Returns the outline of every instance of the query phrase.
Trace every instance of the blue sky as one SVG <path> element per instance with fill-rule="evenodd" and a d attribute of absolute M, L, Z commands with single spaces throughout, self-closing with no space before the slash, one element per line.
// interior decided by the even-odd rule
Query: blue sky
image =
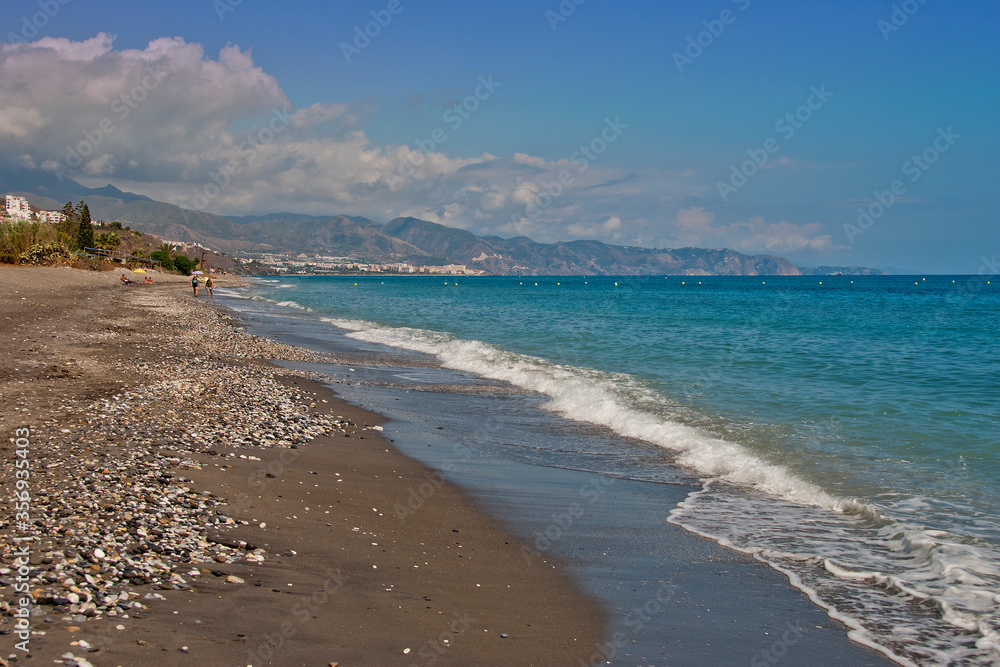
<path fill-rule="evenodd" d="M 58 169 L 91 186 L 108 183 L 182 205 L 224 214 L 289 210 L 318 214 L 355 213 L 381 220 L 410 214 L 485 234 L 524 235 L 546 241 L 580 238 L 663 247 L 694 245 L 784 255 L 800 263 L 890 266 L 925 271 L 976 273 L 1000 248 L 994 163 L 1000 144 L 995 118 L 1000 106 L 1000 5 L 995 2 L 761 2 L 573 2 L 513 0 L 502 4 L 401 0 L 388 15 L 389 1 L 267 3 L 256 0 L 188 0 L 166 3 L 7 0 L 1 25 L 5 43 L 20 35 L 30 43 L 4 46 L 0 83 L 0 145 L 6 161 Z M 107 115 L 112 100 L 133 88 L 151 62 L 168 74 L 79 166 L 68 154 Z M 240 164 L 238 144 L 259 132 L 279 106 L 295 116 L 254 158 Z M 392 18 L 348 61 L 343 48 L 371 21 L 373 11 Z M 457 129 L 450 107 L 473 102 Z M 573 161 L 574 152 L 594 142 L 602 152 Z M 500 84 L 476 100 L 480 77 Z M 599 140 L 609 118 L 618 129 L 608 143 Z M 910 158 L 925 153 L 935 162 L 915 169 Z M 677 57 L 699 38 L 702 42 L 678 68 Z M 27 74 L 49 80 L 50 85 L 20 85 Z M 870 213 L 860 224 L 858 206 Z"/>

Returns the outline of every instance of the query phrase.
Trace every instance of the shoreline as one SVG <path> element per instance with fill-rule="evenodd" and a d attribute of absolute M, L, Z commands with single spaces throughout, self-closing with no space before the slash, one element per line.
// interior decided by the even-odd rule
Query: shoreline
<path fill-rule="evenodd" d="M 612 621 L 607 643 L 596 644 L 589 664 L 734 664 L 764 660 L 771 664 L 779 652 L 793 664 L 838 665 L 893 665 L 881 652 L 848 639 L 849 630 L 793 587 L 786 574 L 757 559 L 667 522 L 670 512 L 702 484 L 679 469 L 673 480 L 654 481 L 570 468 L 564 456 L 539 463 L 525 463 L 517 452 L 523 447 L 562 452 L 603 450 L 602 440 L 619 438 L 613 432 L 563 419 L 540 407 L 544 397 L 470 374 L 441 367 L 434 357 L 355 341 L 349 333 L 303 313 L 264 301 L 227 301 L 254 334 L 313 350 L 330 350 L 347 358 L 336 364 L 292 363 L 283 365 L 336 378 L 336 390 L 351 403 L 369 406 L 392 419 L 384 426 L 402 452 L 443 473 L 532 544 L 525 558 L 562 558 L 577 581 L 601 601 Z M 615 447 L 642 456 L 656 454 L 646 443 L 621 441 Z M 786 644 L 780 639 L 790 622 L 805 632 Z"/>
<path fill-rule="evenodd" d="M 592 655 L 592 640 L 607 633 L 603 611 L 566 575 L 547 564 L 525 565 L 518 542 L 463 494 L 425 466 L 396 452 L 376 429 L 378 416 L 347 404 L 311 379 L 261 361 L 267 357 L 312 362 L 321 356 L 236 332 L 232 316 L 189 297 L 186 277 L 158 276 L 158 286 L 120 287 L 116 273 L 92 274 L 69 269 L 0 268 L 7 310 L 1 331 L 17 342 L 3 357 L 2 393 L 5 404 L 17 406 L 0 420 L 4 433 L 27 423 L 32 430 L 33 467 L 32 530 L 45 540 L 32 546 L 32 589 L 39 602 L 31 627 L 31 659 L 12 647 L 17 635 L 3 634 L 1 656 L 18 655 L 17 664 L 55 659 L 102 664 L 576 664 Z M 427 483 L 436 489 L 423 510 L 400 522 L 390 508 Z M 12 470 L 4 467 L 3 567 L 10 568 L 15 524 L 9 523 Z M 1 630 L 14 628 L 11 605 L 0 619 Z M 15 587 L 6 585 L 0 595 L 10 606 Z"/>

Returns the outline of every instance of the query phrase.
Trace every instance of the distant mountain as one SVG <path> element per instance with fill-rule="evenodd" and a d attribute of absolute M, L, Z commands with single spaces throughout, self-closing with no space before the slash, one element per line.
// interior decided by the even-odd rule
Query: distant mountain
<path fill-rule="evenodd" d="M 768 255 L 748 256 L 732 250 L 711 250 L 692 248 L 664 250 L 612 245 L 594 240 L 587 240 L 552 243 L 538 243 L 527 237 L 504 239 L 496 237 L 479 237 L 469 232 L 414 218 L 398 218 L 384 225 L 382 231 L 415 246 L 439 263 L 457 263 L 496 274 L 563 275 L 654 275 L 675 274 L 698 275 L 799 275 L 798 269 L 786 259 Z"/>
<path fill-rule="evenodd" d="M 784 258 L 771 255 L 748 256 L 735 250 L 687 248 L 669 250 L 613 245 L 594 240 L 540 243 L 526 237 L 504 238 L 492 236 L 480 237 L 470 232 L 411 217 L 402 217 L 383 224 L 358 216 L 314 216 L 291 213 L 225 217 L 186 209 L 120 190 L 110 185 L 95 190 L 42 171 L 0 169 L 0 193 L 21 193 L 37 206 L 59 208 L 67 201 L 86 200 L 94 219 L 120 222 L 171 241 L 196 242 L 223 252 L 263 252 L 351 257 L 376 262 L 407 262 L 419 264 L 461 264 L 493 274 L 544 275 L 793 275 L 829 269 L 847 273 L 832 266 L 803 270 Z M 848 267 L 853 271 L 875 271 L 858 267 Z"/>
<path fill-rule="evenodd" d="M 449 227 L 431 222 L 409 217 L 394 219 L 380 228 L 381 232 L 399 239 L 417 248 L 424 255 L 442 263 L 467 263 L 491 249 L 486 245 L 484 240 L 468 231 Z"/>
<path fill-rule="evenodd" d="M 130 202 L 136 201 L 151 202 L 155 201 L 148 197 L 122 191 L 110 184 L 102 188 L 91 189 L 92 195 L 97 195 L 106 197 L 119 199 L 123 201 Z"/>
<path fill-rule="evenodd" d="M 18 170 L 0 167 L 0 194 L 10 194 L 33 195 L 47 198 L 48 200 L 61 202 L 59 208 L 67 201 L 77 201 L 82 197 L 94 194 L 93 190 L 70 179 L 60 180 L 57 176 L 42 170 Z"/>
<path fill-rule="evenodd" d="M 832 266 L 804 267 L 797 267 L 803 275 L 844 275 L 861 276 L 886 275 L 886 271 L 879 269 L 867 267 L 853 266 L 842 267 Z"/>
<path fill-rule="evenodd" d="M 298 220 L 269 216 L 240 226 L 244 234 L 251 234 L 260 242 L 290 252 L 345 257 L 357 257 L 377 261 L 402 261 L 425 255 L 420 249 L 382 232 L 379 225 L 360 224 L 350 217 L 338 216 Z"/>
<path fill-rule="evenodd" d="M 274 213 L 263 215 L 233 216 L 227 216 L 229 220 L 242 224 L 273 221 L 282 222 L 294 222 L 294 223 L 330 220 L 332 216 L 318 216 L 303 214 L 289 213 Z M 380 227 L 381 224 L 360 216 L 338 216 L 354 222 L 362 226 L 375 227 Z"/>
<path fill-rule="evenodd" d="M 268 245 L 260 241 L 253 232 L 226 218 L 212 214 L 189 210 L 170 204 L 156 201 L 144 196 L 121 191 L 110 184 L 101 188 L 88 188 L 69 178 L 60 179 L 51 173 L 41 170 L 15 170 L 0 167 L 0 194 L 15 193 L 24 196 L 34 205 L 45 209 L 58 210 L 67 202 L 87 201 L 93 219 L 108 221 L 118 220 L 137 229 L 172 241 L 195 242 L 225 251 L 237 251 L 282 252 L 283 248 Z"/>

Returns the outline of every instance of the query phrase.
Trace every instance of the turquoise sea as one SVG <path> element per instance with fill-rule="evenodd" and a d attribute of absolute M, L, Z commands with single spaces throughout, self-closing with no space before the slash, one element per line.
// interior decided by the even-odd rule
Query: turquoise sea
<path fill-rule="evenodd" d="M 426 354 L 442 366 L 509 384 L 544 397 L 543 408 L 560 417 L 608 429 L 649 450 L 593 451 L 551 451 L 544 455 L 565 465 L 653 481 L 683 469 L 701 483 L 664 519 L 767 562 L 849 628 L 852 640 L 880 649 L 901 664 L 1000 664 L 1000 280 L 966 276 L 866 277 L 408 277 L 267 277 L 243 297 L 267 302 L 362 343 Z"/>

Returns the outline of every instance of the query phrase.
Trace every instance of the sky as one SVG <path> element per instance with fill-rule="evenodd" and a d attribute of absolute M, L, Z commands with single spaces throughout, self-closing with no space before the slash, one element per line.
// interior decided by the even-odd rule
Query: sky
<path fill-rule="evenodd" d="M 362 215 L 381 222 L 410 215 L 482 234 L 550 241 L 585 239 L 650 247 L 709 247 L 785 256 L 799 264 L 888 267 L 923 272 L 996 274 L 1000 243 L 996 157 L 1000 152 L 1000 4 L 992 0 L 687 1 L 513 0 L 502 3 L 412 0 L 337 1 L 189 0 L 147 3 L 120 0 L 6 0 L 0 22 L 0 166 L 40 168 L 96 188 L 107 184 L 193 209 L 227 215 L 281 212 Z"/>

